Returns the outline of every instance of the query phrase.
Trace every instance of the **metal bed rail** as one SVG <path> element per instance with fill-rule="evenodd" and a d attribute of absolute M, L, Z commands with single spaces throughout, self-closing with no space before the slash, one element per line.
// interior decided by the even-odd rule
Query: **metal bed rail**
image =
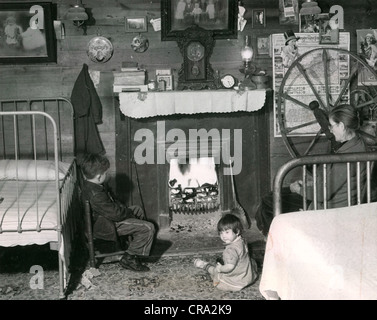
<path fill-rule="evenodd" d="M 51 229 L 57 231 L 57 243 L 50 243 L 50 247 L 55 250 L 59 250 L 59 296 L 64 299 L 67 282 L 63 258 L 60 253 L 63 241 L 62 233 L 64 228 L 74 236 L 75 229 L 67 228 L 66 224 L 74 224 L 74 218 L 70 217 L 71 221 L 67 221 L 67 213 L 72 201 L 72 197 L 75 192 L 76 176 L 76 166 L 72 163 L 64 180 L 60 182 L 59 173 L 59 161 L 75 160 L 74 119 L 74 112 L 72 104 L 67 98 L 38 98 L 26 100 L 0 100 L 0 159 L 11 159 L 16 161 L 16 180 L 18 184 L 18 160 L 25 159 L 32 160 L 35 176 L 37 177 L 37 170 L 36 165 L 38 160 L 50 160 L 54 163 L 55 171 L 55 186 L 57 213 L 57 225 Z M 33 231 L 52 230 L 41 225 L 43 218 L 39 213 L 38 196 L 34 200 L 37 208 L 35 229 L 27 229 L 22 227 L 23 216 L 25 213 L 18 207 L 18 218 L 17 229 L 7 230 L 2 229 L 2 219 L 0 215 L 0 233 Z M 62 201 L 62 192 L 67 193 L 71 196 Z M 17 200 L 20 191 L 17 184 Z M 37 178 L 35 184 L 38 189 Z"/>
<path fill-rule="evenodd" d="M 7 100 L 0 100 L 0 112 L 32 112 L 37 111 L 47 113 L 55 121 L 57 133 L 58 141 L 59 160 L 64 160 L 63 157 L 74 157 L 75 153 L 75 144 L 74 133 L 75 129 L 74 118 L 74 110 L 72 104 L 69 99 L 60 97 L 54 98 L 42 98 Z M 53 137 L 51 131 L 50 123 L 47 119 L 38 121 L 35 128 L 33 128 L 32 118 L 18 117 L 15 123 L 11 125 L 12 130 L 16 130 L 18 135 L 23 135 L 24 139 L 33 130 L 37 130 L 39 134 L 38 141 L 29 140 L 21 141 L 25 144 L 18 143 L 17 147 L 19 156 L 25 158 L 29 158 L 31 153 L 36 151 L 39 159 L 48 159 L 54 156 Z M 15 156 L 14 151 L 14 138 L 8 134 L 9 124 L 2 118 L 0 122 L 0 159 L 7 159 Z"/>
<path fill-rule="evenodd" d="M 366 202 L 371 203 L 371 180 L 373 164 L 377 159 L 377 152 L 367 152 L 363 153 L 335 154 L 327 155 L 315 155 L 292 159 L 280 167 L 275 176 L 273 186 L 273 213 L 274 217 L 282 213 L 282 198 L 281 191 L 285 177 L 293 169 L 301 167 L 302 169 L 303 191 L 303 210 L 307 210 L 306 202 L 307 198 L 306 189 L 306 184 L 308 172 L 307 166 L 312 166 L 313 172 L 313 183 L 314 191 L 313 198 L 314 210 L 317 210 L 317 195 L 316 191 L 317 175 L 317 170 L 320 165 L 323 169 L 323 186 L 324 208 L 327 209 L 326 202 L 327 187 L 326 180 L 327 165 L 337 163 L 347 163 L 347 182 L 348 206 L 351 206 L 351 200 L 350 171 L 351 164 L 356 165 L 357 183 L 357 204 L 361 203 L 365 195 L 366 197 Z M 366 165 L 366 182 L 363 186 L 360 175 L 362 165 Z"/>
<path fill-rule="evenodd" d="M 22 225 L 24 213 L 23 208 L 22 211 L 17 201 L 18 221 L 17 229 L 11 230 L 3 230 L 0 223 L 0 232 L 13 232 L 32 231 L 51 230 L 51 228 L 42 228 L 41 223 L 43 219 L 43 215 L 39 216 L 38 203 L 39 205 L 38 192 L 38 179 L 37 160 L 38 162 L 36 145 L 38 145 L 36 133 L 36 118 L 40 117 L 44 118 L 51 123 L 52 127 L 54 155 L 53 157 L 55 172 L 55 187 L 57 211 L 59 213 L 57 216 L 57 230 L 60 230 L 61 226 L 61 214 L 60 216 L 61 209 L 59 177 L 59 164 L 58 141 L 58 135 L 57 126 L 53 118 L 45 112 L 35 111 L 15 111 L 1 112 L 0 110 L 0 118 L 3 119 L 7 117 L 11 117 L 13 122 L 14 148 L 14 155 L 12 159 L 15 160 L 16 166 L 17 195 L 17 199 L 19 199 L 20 189 L 18 171 L 19 173 L 18 164 L 18 160 L 20 160 L 19 145 L 21 137 L 17 122 L 19 116 L 30 116 L 32 124 L 32 138 L 33 152 L 31 156 L 33 163 L 32 167 L 35 175 L 35 187 L 37 191 L 34 196 L 37 210 L 36 221 L 36 229 L 22 230 Z M 6 210 L 3 215 L 6 215 Z"/>

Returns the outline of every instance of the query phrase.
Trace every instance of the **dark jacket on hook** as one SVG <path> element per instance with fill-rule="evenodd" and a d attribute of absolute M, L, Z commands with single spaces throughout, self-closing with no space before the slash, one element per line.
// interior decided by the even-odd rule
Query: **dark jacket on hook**
<path fill-rule="evenodd" d="M 87 65 L 83 63 L 83 67 L 74 85 L 71 96 L 71 100 L 75 113 L 75 137 L 76 155 L 79 157 L 86 153 L 104 153 L 105 151 L 97 128 L 97 124 L 102 123 L 102 105 L 91 78 L 89 74 Z"/>

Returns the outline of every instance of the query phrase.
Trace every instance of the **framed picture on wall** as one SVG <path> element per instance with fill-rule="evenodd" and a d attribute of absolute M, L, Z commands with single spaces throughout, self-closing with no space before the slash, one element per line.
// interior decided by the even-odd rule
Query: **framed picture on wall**
<path fill-rule="evenodd" d="M 257 56 L 269 56 L 270 54 L 270 37 L 266 35 L 267 36 L 257 36 L 256 38 L 256 42 Z"/>
<path fill-rule="evenodd" d="M 0 63 L 7 64 L 22 64 L 37 63 L 56 62 L 56 40 L 53 23 L 56 15 L 53 5 L 49 2 L 2 2 L 0 5 L 0 25 L 2 29 L 3 37 L 0 38 Z"/>
<path fill-rule="evenodd" d="M 219 0 L 197 1 L 175 0 L 161 0 L 161 40 L 165 41 L 174 40 L 188 28 L 195 25 L 206 30 L 213 32 L 214 39 L 218 39 L 237 38 L 238 6 L 238 1 L 234 0 Z"/>
<path fill-rule="evenodd" d="M 377 50 L 377 29 L 362 29 L 356 30 L 357 38 L 357 51 L 359 56 L 377 73 L 377 58 L 376 54 Z M 366 68 L 362 68 L 358 74 L 358 85 L 370 85 L 377 86 L 377 81 L 374 75 Z"/>
<path fill-rule="evenodd" d="M 299 32 L 304 33 L 319 33 L 319 22 L 317 16 L 319 15 L 304 15 L 300 14 L 299 17 Z"/>
<path fill-rule="evenodd" d="M 339 30 L 337 26 L 334 21 L 331 20 L 331 17 L 335 14 L 320 14 L 322 15 L 318 15 L 319 27 L 319 43 L 322 44 L 338 44 L 339 42 Z"/>
<path fill-rule="evenodd" d="M 265 9 L 253 9 L 252 12 L 252 27 L 255 28 L 262 28 L 266 27 L 266 16 Z"/>
<path fill-rule="evenodd" d="M 145 16 L 143 17 L 125 17 L 125 31 L 128 32 L 134 33 L 137 32 L 147 32 L 147 20 Z"/>
<path fill-rule="evenodd" d="M 298 0 L 279 0 L 279 24 L 284 25 L 298 25 L 299 21 L 299 11 Z"/>

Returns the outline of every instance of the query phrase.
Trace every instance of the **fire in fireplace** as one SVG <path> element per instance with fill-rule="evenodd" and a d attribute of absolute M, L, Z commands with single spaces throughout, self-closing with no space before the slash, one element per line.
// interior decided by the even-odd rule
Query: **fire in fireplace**
<path fill-rule="evenodd" d="M 231 179 L 227 172 L 229 168 L 229 161 L 231 146 L 231 137 L 227 135 L 217 136 L 207 139 L 176 139 L 157 139 L 158 154 L 167 160 L 158 170 L 158 182 L 157 187 L 159 194 L 157 200 L 157 208 L 159 212 L 159 221 L 162 228 L 173 225 L 187 223 L 196 225 L 208 220 L 217 222 L 224 213 L 230 212 L 232 205 Z"/>
<path fill-rule="evenodd" d="M 213 157 L 202 157 L 200 158 L 191 158 L 183 163 L 178 160 L 180 159 L 170 159 L 170 165 L 168 186 L 169 188 L 169 210 L 173 213 L 180 213 L 185 212 L 200 213 L 214 211 L 220 209 L 220 200 L 219 183 L 216 170 L 215 161 Z"/>

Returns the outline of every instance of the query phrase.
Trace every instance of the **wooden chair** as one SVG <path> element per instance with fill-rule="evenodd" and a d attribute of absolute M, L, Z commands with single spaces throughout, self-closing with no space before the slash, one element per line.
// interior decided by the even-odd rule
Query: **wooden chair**
<path fill-rule="evenodd" d="M 92 221 L 92 213 L 90 204 L 88 200 L 84 200 L 84 209 L 85 227 L 87 242 L 89 254 L 89 261 L 90 267 L 96 268 L 99 260 L 104 259 L 107 257 L 123 255 L 125 252 L 125 250 L 120 250 L 120 244 L 118 243 L 115 244 L 116 250 L 111 252 L 105 253 L 101 253 L 95 250 L 95 240 L 93 236 L 93 232 L 92 230 L 93 226 Z"/>

